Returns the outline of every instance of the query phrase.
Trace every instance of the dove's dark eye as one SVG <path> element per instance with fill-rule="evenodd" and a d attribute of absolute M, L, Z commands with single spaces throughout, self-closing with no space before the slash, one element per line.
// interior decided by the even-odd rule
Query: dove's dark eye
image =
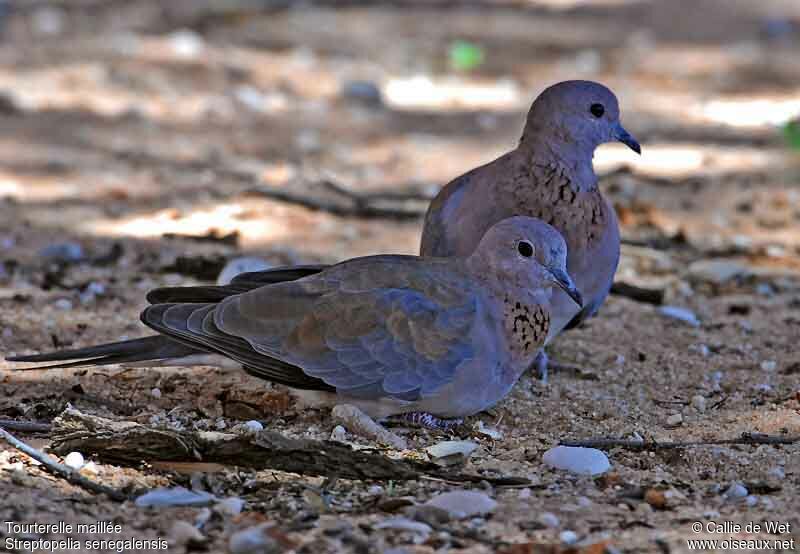
<path fill-rule="evenodd" d="M 529 242 L 525 241 L 520 241 L 517 246 L 519 254 L 525 257 L 531 257 L 534 252 L 534 248 Z"/>
<path fill-rule="evenodd" d="M 603 105 L 599 103 L 595 103 L 590 106 L 590 113 L 597 118 L 599 118 L 603 116 L 605 111 L 605 109 Z"/>

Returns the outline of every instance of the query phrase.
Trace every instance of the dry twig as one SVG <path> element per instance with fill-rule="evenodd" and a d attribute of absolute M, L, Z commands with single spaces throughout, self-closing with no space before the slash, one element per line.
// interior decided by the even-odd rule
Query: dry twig
<path fill-rule="evenodd" d="M 0 419 L 0 427 L 10 430 L 26 433 L 46 433 L 50 431 L 51 427 L 50 423 L 43 423 L 23 421 L 4 419 Z"/>
<path fill-rule="evenodd" d="M 641 450 L 671 449 L 704 446 L 735 445 L 789 445 L 800 441 L 800 436 L 778 436 L 759 433 L 744 432 L 740 437 L 733 439 L 718 439 L 706 441 L 691 441 L 663 442 L 608 438 L 589 439 L 566 441 L 562 441 L 559 445 L 574 447 L 603 448 L 611 448 L 618 447 L 630 449 Z"/>
<path fill-rule="evenodd" d="M 42 452 L 21 441 L 6 431 L 4 428 L 0 427 L 0 438 L 4 439 L 8 444 L 27 455 L 41 464 L 44 469 L 55 476 L 63 478 L 69 482 L 91 492 L 105 494 L 110 498 L 117 501 L 123 501 L 127 499 L 126 495 L 114 489 L 88 479 L 80 475 L 79 472 L 71 468 L 56 461 Z"/>
<path fill-rule="evenodd" d="M 639 287 L 625 282 L 617 281 L 612 284 L 611 293 L 618 296 L 622 296 L 638 302 L 659 306 L 663 304 L 665 293 L 665 289 L 655 289 Z"/>
<path fill-rule="evenodd" d="M 421 218 L 426 210 L 422 208 L 384 207 L 374 205 L 376 199 L 367 195 L 362 196 L 348 191 L 347 195 L 341 194 L 347 198 L 347 202 L 335 201 L 275 188 L 263 187 L 254 187 L 244 192 L 247 194 L 260 196 L 283 202 L 296 204 L 311 210 L 322 211 L 343 217 L 380 218 L 404 220 L 413 220 Z M 323 181 L 329 189 L 331 184 L 329 181 Z M 339 187 L 339 193 L 345 189 Z"/>

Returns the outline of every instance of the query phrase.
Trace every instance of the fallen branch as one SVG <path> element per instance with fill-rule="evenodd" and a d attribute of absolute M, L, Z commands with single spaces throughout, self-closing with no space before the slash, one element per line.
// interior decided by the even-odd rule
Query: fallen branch
<path fill-rule="evenodd" d="M 662 289 L 655 289 L 639 287 L 625 282 L 618 281 L 613 283 L 611 289 L 611 293 L 618 296 L 622 296 L 638 302 L 650 304 L 658 306 L 662 305 L 664 301 L 665 291 Z"/>
<path fill-rule="evenodd" d="M 604 448 L 612 448 L 617 447 L 638 450 L 672 449 L 705 446 L 734 445 L 789 445 L 800 441 L 800 436 L 779 436 L 746 432 L 736 439 L 721 439 L 705 441 L 690 441 L 664 442 L 609 438 L 589 439 L 569 441 L 562 441 L 559 445 L 573 447 Z"/>
<path fill-rule="evenodd" d="M 314 211 L 322 211 L 343 217 L 378 218 L 383 218 L 403 220 L 415 220 L 421 218 L 425 213 L 425 209 L 419 208 L 399 208 L 381 207 L 372 205 L 372 201 L 365 198 L 358 201 L 353 200 L 355 193 L 348 197 L 349 203 L 333 201 L 280 189 L 264 187 L 255 187 L 245 191 L 244 194 L 260 196 L 279 201 L 298 205 Z"/>
<path fill-rule="evenodd" d="M 249 434 L 162 429 L 150 427 L 130 421 L 117 421 L 82 413 L 73 408 L 68 408 L 54 420 L 51 435 L 53 452 L 62 453 L 77 451 L 96 456 L 101 460 L 121 465 L 138 465 L 143 462 L 200 462 L 252 468 L 259 470 L 271 469 L 301 474 L 360 480 L 414 480 L 429 476 L 460 482 L 487 481 L 500 484 L 519 484 L 521 479 L 501 477 L 495 479 L 486 476 L 451 472 L 424 460 L 405 458 L 391 458 L 378 449 L 358 449 L 336 441 L 291 438 L 270 430 Z"/>
<path fill-rule="evenodd" d="M 408 202 L 412 201 L 421 202 L 430 202 L 436 197 L 421 190 L 404 191 L 392 190 L 387 189 L 381 190 L 371 190 L 368 192 L 358 193 L 329 179 L 324 179 L 317 184 L 322 187 L 352 200 L 357 204 L 364 204 L 376 202 Z"/>
<path fill-rule="evenodd" d="M 48 433 L 52 427 L 49 423 L 45 423 L 0 419 L 0 427 L 4 428 L 7 430 L 16 431 L 26 433 Z"/>
<path fill-rule="evenodd" d="M 110 498 L 117 501 L 123 501 L 127 499 L 127 496 L 116 490 L 81 476 L 79 472 L 67 466 L 57 462 L 49 456 L 19 440 L 5 430 L 4 428 L 0 427 L 0 438 L 4 439 L 8 444 L 27 455 L 41 464 L 44 469 L 55 476 L 63 478 L 71 483 L 94 493 L 106 494 Z"/>

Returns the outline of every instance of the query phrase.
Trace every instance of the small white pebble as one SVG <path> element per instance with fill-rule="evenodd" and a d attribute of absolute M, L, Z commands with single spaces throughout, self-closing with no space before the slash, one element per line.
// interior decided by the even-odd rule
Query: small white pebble
<path fill-rule="evenodd" d="M 169 535 L 173 542 L 177 545 L 186 545 L 190 543 L 201 543 L 206 539 L 195 526 L 185 521 L 177 520 L 172 526 Z"/>
<path fill-rule="evenodd" d="M 773 466 L 768 472 L 768 476 L 775 479 L 779 480 L 783 480 L 785 477 L 785 472 L 783 468 L 779 466 Z"/>
<path fill-rule="evenodd" d="M 559 534 L 559 538 L 562 543 L 569 545 L 573 544 L 577 542 L 578 538 L 577 534 L 573 531 L 569 530 L 565 530 Z"/>
<path fill-rule="evenodd" d="M 255 432 L 259 432 L 263 430 L 263 425 L 258 421 L 254 420 L 250 420 L 242 424 L 250 431 Z"/>
<path fill-rule="evenodd" d="M 340 442 L 344 442 L 346 439 L 347 433 L 344 427 L 340 425 L 336 425 L 333 429 L 330 436 L 330 440 Z"/>
<path fill-rule="evenodd" d="M 767 256 L 776 258 L 786 256 L 786 250 L 783 246 L 779 245 L 768 245 L 765 250 L 765 253 Z"/>
<path fill-rule="evenodd" d="M 605 453 L 597 449 L 592 448 L 572 447 L 563 446 L 559 445 L 545 452 L 542 457 L 542 461 L 549 466 L 561 470 L 565 470 L 575 474 L 598 475 L 607 472 L 611 467 L 610 462 Z"/>
<path fill-rule="evenodd" d="M 700 343 L 698 344 L 694 344 L 689 347 L 689 351 L 695 352 L 699 354 L 703 357 L 708 357 L 710 354 L 710 350 L 708 346 L 704 344 Z"/>
<path fill-rule="evenodd" d="M 773 296 L 775 292 L 773 288 L 770 284 L 766 283 L 759 283 L 756 287 L 757 294 L 764 296 Z"/>
<path fill-rule="evenodd" d="M 706 400 L 704 396 L 698 394 L 692 397 L 691 404 L 696 411 L 703 413 L 706 409 Z"/>
<path fill-rule="evenodd" d="M 696 315 L 690 310 L 685 308 L 674 306 L 663 306 L 659 308 L 659 312 L 663 315 L 667 317 L 681 321 L 691 326 L 696 327 L 700 326 L 700 322 Z"/>
<path fill-rule="evenodd" d="M 163 396 L 160 389 L 156 387 L 156 388 L 151 389 L 150 393 L 153 398 L 159 399 Z"/>
<path fill-rule="evenodd" d="M 73 309 L 73 305 L 71 301 L 67 299 L 62 298 L 55 301 L 54 306 L 58 309 L 67 311 Z"/>
<path fill-rule="evenodd" d="M 588 497 L 584 496 L 579 496 L 577 499 L 577 503 L 580 507 L 584 508 L 592 506 L 592 502 Z"/>
<path fill-rule="evenodd" d="M 667 418 L 666 422 L 667 426 L 677 426 L 681 425 L 683 421 L 683 416 L 679 413 L 671 415 Z"/>
<path fill-rule="evenodd" d="M 740 320 L 739 319 L 738 324 L 741 330 L 746 333 L 751 333 L 753 330 L 752 324 L 747 320 Z"/>
<path fill-rule="evenodd" d="M 776 361 L 772 360 L 766 360 L 761 362 L 760 367 L 763 371 L 766 371 L 770 372 L 775 371 L 777 365 Z"/>
<path fill-rule="evenodd" d="M 485 435 L 495 440 L 503 440 L 503 433 L 493 427 L 485 426 L 484 422 L 479 420 L 475 428 L 478 433 Z"/>
<path fill-rule="evenodd" d="M 181 29 L 172 33 L 169 37 L 169 42 L 172 49 L 176 56 L 183 58 L 193 58 L 200 54 L 204 47 L 204 41 L 202 37 L 193 31 L 185 29 Z"/>
<path fill-rule="evenodd" d="M 229 497 L 222 500 L 215 505 L 215 508 L 218 513 L 228 516 L 235 516 L 241 513 L 245 503 L 241 498 L 235 497 Z"/>
<path fill-rule="evenodd" d="M 558 528 L 560 524 L 559 518 L 554 514 L 550 512 L 545 512 L 539 515 L 538 521 L 543 525 L 548 528 Z"/>
<path fill-rule="evenodd" d="M 462 519 L 486 514 L 492 512 L 497 507 L 497 502 L 486 494 L 478 491 L 458 490 L 453 490 L 436 495 L 424 504 L 436 507 L 448 511 L 453 518 Z"/>
<path fill-rule="evenodd" d="M 518 498 L 523 500 L 531 498 L 532 494 L 532 493 L 531 489 L 526 487 L 527 488 L 520 489 L 518 493 Z"/>
<path fill-rule="evenodd" d="M 215 423 L 214 427 L 218 430 L 223 430 L 227 428 L 227 424 L 223 418 L 218 418 Z"/>
<path fill-rule="evenodd" d="M 745 504 L 749 507 L 753 507 L 757 505 L 759 501 L 758 497 L 754 495 L 748 495 L 745 499 Z"/>
<path fill-rule="evenodd" d="M 70 452 L 64 459 L 64 464 L 69 467 L 76 470 L 80 469 L 84 466 L 85 462 L 84 458 L 82 454 L 78 452 Z"/>
<path fill-rule="evenodd" d="M 732 483 L 728 489 L 724 493 L 725 497 L 730 500 L 739 500 L 747 497 L 749 493 L 748 489 L 739 483 Z"/>
<path fill-rule="evenodd" d="M 382 486 L 378 485 L 373 485 L 368 488 L 368 494 L 369 494 L 373 496 L 379 496 L 384 494 L 384 489 Z"/>

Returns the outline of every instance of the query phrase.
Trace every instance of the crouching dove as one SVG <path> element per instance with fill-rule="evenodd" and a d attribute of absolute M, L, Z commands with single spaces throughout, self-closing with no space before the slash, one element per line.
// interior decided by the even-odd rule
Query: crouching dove
<path fill-rule="evenodd" d="M 579 305 L 582 299 L 566 271 L 566 244 L 552 226 L 531 217 L 512 217 L 492 226 L 468 258 L 428 258 L 390 254 L 350 259 L 303 278 L 249 289 L 246 273 L 227 286 L 162 289 L 153 292 L 167 301 L 149 306 L 141 313 L 141 320 L 160 335 L 68 351 L 8 358 L 17 362 L 61 362 L 46 368 L 150 361 L 155 365 L 180 365 L 237 362 L 251 375 L 292 387 L 327 393 L 335 393 L 335 402 L 353 404 L 375 419 L 395 416 L 436 426 L 444 418 L 459 418 L 484 410 L 501 400 L 530 365 L 546 338 L 551 321 L 551 293 L 556 288 L 563 291 Z"/>

